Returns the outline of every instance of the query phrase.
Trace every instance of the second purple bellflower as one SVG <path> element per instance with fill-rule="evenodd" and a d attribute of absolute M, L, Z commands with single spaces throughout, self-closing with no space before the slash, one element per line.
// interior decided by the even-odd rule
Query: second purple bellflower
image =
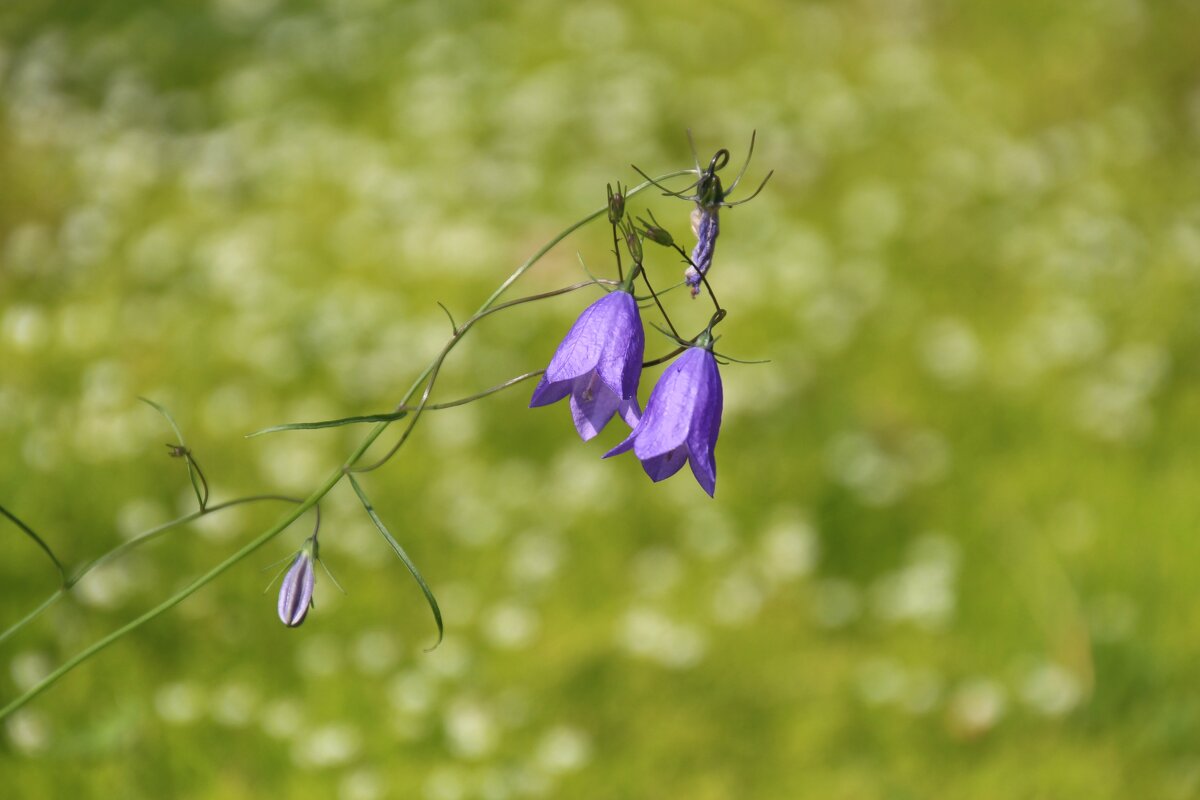
<path fill-rule="evenodd" d="M 723 391 L 717 363 L 713 353 L 704 346 L 691 346 L 667 369 L 654 387 L 639 423 L 622 443 L 605 454 L 606 458 L 632 449 L 650 478 L 656 482 L 672 476 L 687 462 L 700 485 L 710 496 L 714 495 L 716 478 L 715 447 L 720 428 L 723 406 Z"/>

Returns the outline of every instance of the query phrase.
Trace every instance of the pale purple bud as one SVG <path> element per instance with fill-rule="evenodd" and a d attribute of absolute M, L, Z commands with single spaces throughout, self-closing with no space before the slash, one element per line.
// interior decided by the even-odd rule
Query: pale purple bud
<path fill-rule="evenodd" d="M 278 600 L 278 613 L 281 621 L 289 627 L 297 627 L 303 623 L 312 604 L 312 598 L 315 581 L 313 540 L 309 539 L 302 550 L 298 552 L 282 583 Z"/>

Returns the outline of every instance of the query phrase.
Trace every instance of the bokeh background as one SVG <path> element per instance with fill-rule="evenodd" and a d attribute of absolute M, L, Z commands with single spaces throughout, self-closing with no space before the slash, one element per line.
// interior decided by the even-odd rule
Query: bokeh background
<path fill-rule="evenodd" d="M 528 411 L 528 385 L 425 420 L 399 458 L 365 480 L 379 510 L 442 599 L 448 632 L 440 649 L 421 595 L 344 485 L 326 503 L 322 554 L 348 593 L 319 576 L 315 611 L 299 630 L 279 625 L 264 569 L 308 535 L 304 521 L 194 597 L 88 663 L 0 727 L 0 784 L 6 797 L 253 798 L 827 798 L 1196 797 L 1200 792 L 1198 461 L 1200 438 L 1200 6 L 1190 0 L 968 3 L 927 0 L 549 3 L 227 0 L 184 2 L 7 0 L 0 9 L 0 502 L 34 526 L 72 566 L 194 506 L 182 465 L 165 457 L 166 423 L 135 398 L 148 395 L 173 410 L 220 500 L 267 490 L 307 494 L 362 435 L 348 429 L 242 438 L 265 425 L 387 410 L 449 335 L 440 300 L 461 320 L 542 242 L 603 203 L 605 183 L 689 166 L 688 127 L 704 157 L 725 145 L 739 165 L 755 128 L 760 138 L 747 182 L 776 173 L 758 200 L 725 213 L 712 279 L 730 311 L 720 348 L 769 365 L 723 367 L 727 400 L 714 501 L 686 474 L 652 485 L 631 456 L 601 462 L 621 424 L 583 445 L 562 406 Z M 215 514 L 88 576 L 68 598 L 0 649 L 0 697 L 5 703 L 53 667 L 231 553 L 281 513 L 267 504 Z M 521 308 L 480 325 L 447 362 L 437 394 L 447 400 L 541 366 L 593 290 Z M 56 587 L 52 566 L 13 526 L 0 529 L 0 623 L 13 623 Z M 516 289 L 527 294 L 613 270 L 605 226 L 592 226 L 553 252 Z M 686 203 L 642 195 L 635 203 L 689 241 Z M 676 291 L 668 299 L 680 325 L 694 330 L 708 310 Z M 657 250 L 649 266 L 662 285 L 678 279 L 678 262 Z M 669 346 L 650 330 L 649 352 Z"/>

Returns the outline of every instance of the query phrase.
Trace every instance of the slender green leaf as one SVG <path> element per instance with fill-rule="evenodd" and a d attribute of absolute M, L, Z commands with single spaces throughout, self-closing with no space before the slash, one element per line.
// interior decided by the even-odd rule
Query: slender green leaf
<path fill-rule="evenodd" d="M 165 407 L 158 403 L 140 395 L 138 399 L 150 406 L 160 413 L 168 422 L 174 431 L 181 447 L 185 446 L 185 441 L 180 428 L 171 414 Z"/>
<path fill-rule="evenodd" d="M 396 421 L 405 417 L 409 411 L 404 410 L 396 412 L 380 414 L 348 417 L 325 421 L 284 424 L 270 427 L 248 434 L 244 438 L 251 438 L 265 434 L 276 432 L 292 430 L 306 430 L 328 428 L 354 424 L 388 422 Z"/>
<path fill-rule="evenodd" d="M 390 533 L 374 509 L 360 485 L 352 473 L 346 472 L 351 485 L 358 496 L 368 514 L 382 535 L 408 569 L 418 584 L 425 596 L 435 619 L 438 630 L 438 638 L 432 649 L 436 648 L 442 642 L 444 634 L 444 626 L 442 616 L 437 601 L 428 585 L 413 562 L 399 543 Z"/>
<path fill-rule="evenodd" d="M 67 578 L 65 569 L 60 561 L 46 542 L 21 520 L 2 506 L 0 506 L 0 513 L 6 517 L 36 543 L 46 554 L 51 559 L 59 573 L 63 585 L 67 583 Z"/>
<path fill-rule="evenodd" d="M 149 405 L 161 414 L 168 422 L 174 431 L 178 440 L 178 450 L 172 448 L 171 455 L 177 457 L 182 456 L 185 460 L 189 477 L 201 511 L 205 511 L 209 498 L 209 490 L 208 483 L 202 471 L 186 445 L 182 432 L 175 420 L 168 410 L 160 404 L 145 397 L 137 398 Z"/>

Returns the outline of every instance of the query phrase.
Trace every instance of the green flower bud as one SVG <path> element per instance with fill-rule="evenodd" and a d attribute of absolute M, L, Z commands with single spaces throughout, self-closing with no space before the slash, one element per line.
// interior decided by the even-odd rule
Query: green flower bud
<path fill-rule="evenodd" d="M 674 246 L 674 240 L 670 232 L 658 225 L 652 213 L 650 214 L 652 222 L 646 222 L 644 219 L 638 218 L 638 223 L 642 226 L 640 232 L 643 237 L 660 245 L 668 247 Z"/>
<path fill-rule="evenodd" d="M 607 185 L 608 207 L 608 218 L 611 224 L 618 224 L 624 216 L 625 198 L 619 182 L 618 182 L 615 193 L 611 185 Z"/>

